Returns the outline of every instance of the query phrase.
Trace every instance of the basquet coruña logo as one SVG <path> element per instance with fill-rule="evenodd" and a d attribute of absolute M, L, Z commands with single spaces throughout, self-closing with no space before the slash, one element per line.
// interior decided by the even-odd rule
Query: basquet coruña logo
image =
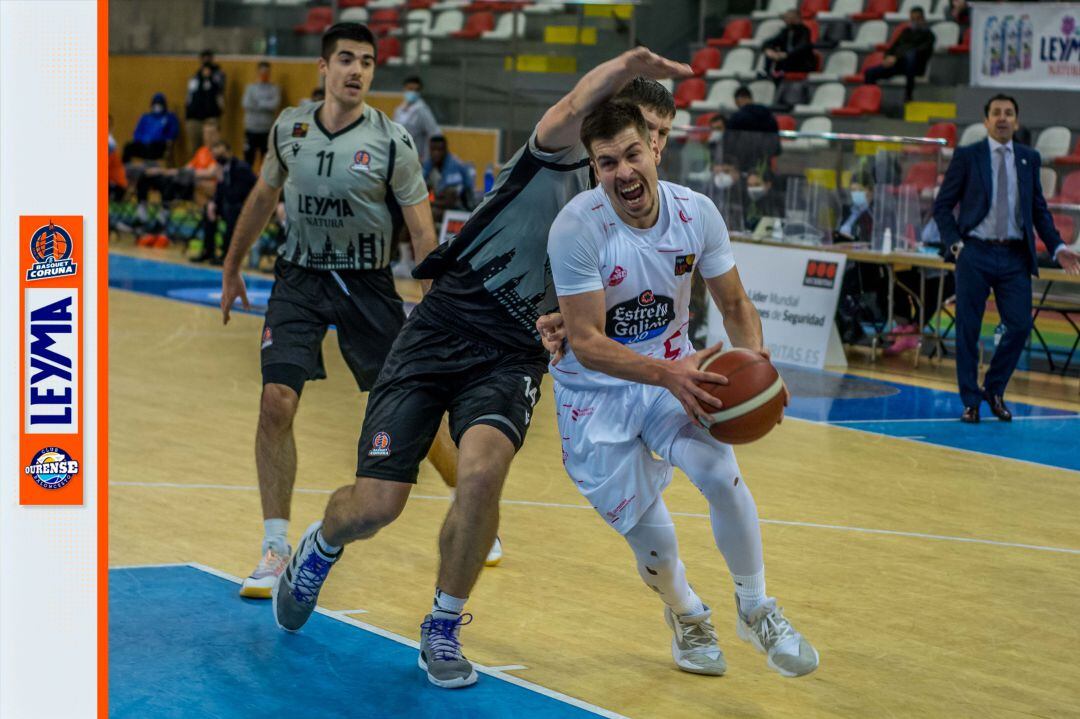
<path fill-rule="evenodd" d="M 803 286 L 808 286 L 829 289 L 833 288 L 835 284 L 838 267 L 838 263 L 812 259 L 808 261 L 803 281 Z"/>
<path fill-rule="evenodd" d="M 50 223 L 35 230 L 30 241 L 30 249 L 34 262 L 27 272 L 26 280 L 30 281 L 75 275 L 77 270 L 76 263 L 71 259 L 72 249 L 72 239 L 70 234 L 61 226 Z"/>
<path fill-rule="evenodd" d="M 372 446 L 368 453 L 369 456 L 389 456 L 390 452 L 390 437 L 388 433 L 381 431 L 376 433 L 372 440 Z"/>
<path fill-rule="evenodd" d="M 31 462 L 24 470 L 38 485 L 48 490 L 54 490 L 59 489 L 67 485 L 79 471 L 79 463 L 61 448 L 53 446 L 43 448 L 35 454 Z"/>

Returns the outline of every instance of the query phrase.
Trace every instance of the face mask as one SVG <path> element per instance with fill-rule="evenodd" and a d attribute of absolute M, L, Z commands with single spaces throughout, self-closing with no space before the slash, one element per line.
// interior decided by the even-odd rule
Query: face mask
<path fill-rule="evenodd" d="M 406 103 L 411 104 L 415 102 L 419 99 L 419 92 L 411 90 L 404 91 L 404 99 Z"/>
<path fill-rule="evenodd" d="M 757 201 L 764 197 L 767 191 L 766 187 L 762 187 L 748 187 L 747 190 L 748 195 L 751 200 Z"/>
<path fill-rule="evenodd" d="M 867 196 L 865 191 L 851 191 L 851 200 L 854 207 L 862 208 L 868 206 Z"/>
<path fill-rule="evenodd" d="M 724 131 L 713 131 L 709 137 L 709 143 L 716 143 L 721 141 L 724 135 Z"/>
<path fill-rule="evenodd" d="M 734 183 L 734 179 L 729 174 L 723 173 L 719 173 L 714 176 L 713 183 L 719 189 L 729 189 Z"/>
<path fill-rule="evenodd" d="M 160 114 L 165 112 L 165 106 L 160 104 L 153 104 L 151 110 L 156 114 Z"/>

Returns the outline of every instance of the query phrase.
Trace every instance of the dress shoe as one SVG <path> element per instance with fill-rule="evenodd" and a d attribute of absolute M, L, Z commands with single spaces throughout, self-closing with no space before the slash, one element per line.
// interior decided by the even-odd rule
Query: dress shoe
<path fill-rule="evenodd" d="M 965 423 L 980 423 L 979 406 L 970 406 L 965 408 L 961 417 L 961 421 Z"/>
<path fill-rule="evenodd" d="M 982 395 L 989 405 L 992 412 L 1000 421 L 1008 422 L 1012 421 L 1012 416 L 1011 412 L 1005 404 L 1001 395 L 991 395 L 988 391 L 984 390 Z"/>

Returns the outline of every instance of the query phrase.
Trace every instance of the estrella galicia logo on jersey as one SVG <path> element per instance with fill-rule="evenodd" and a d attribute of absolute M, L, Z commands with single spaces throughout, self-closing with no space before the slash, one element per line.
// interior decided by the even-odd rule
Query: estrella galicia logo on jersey
<path fill-rule="evenodd" d="M 390 435 L 383 431 L 376 433 L 372 440 L 372 446 L 367 455 L 373 457 L 380 456 L 390 456 Z"/>
<path fill-rule="evenodd" d="M 613 287 L 617 286 L 623 282 L 627 275 L 627 271 L 622 267 L 617 264 L 609 276 L 607 283 L 609 287 Z"/>
<path fill-rule="evenodd" d="M 79 471 L 79 462 L 71 457 L 66 451 L 61 448 L 53 446 L 44 448 L 37 452 L 29 465 L 24 468 L 24 472 L 29 475 L 40 486 L 48 490 L 60 489 L 69 483 Z"/>
<path fill-rule="evenodd" d="M 295 138 L 301 138 L 306 137 L 309 129 L 309 123 L 296 122 L 293 126 L 291 136 Z"/>
<path fill-rule="evenodd" d="M 641 342 L 662 334 L 674 318 L 674 302 L 672 298 L 655 294 L 650 290 L 646 290 L 636 298 L 617 304 L 608 310 L 606 318 L 606 335 L 623 344 Z"/>
<path fill-rule="evenodd" d="M 350 169 L 360 171 L 370 172 L 370 167 L 371 157 L 369 153 L 359 149 L 355 154 L 353 159 L 353 163 Z"/>
<path fill-rule="evenodd" d="M 26 276 L 27 281 L 41 280 L 76 275 L 77 264 L 70 259 L 72 252 L 72 237 L 63 227 L 51 223 L 36 230 L 30 240 L 30 250 L 34 261 Z"/>
<path fill-rule="evenodd" d="M 838 263 L 812 259 L 808 261 L 802 285 L 827 289 L 832 289 L 835 284 L 838 267 Z"/>
<path fill-rule="evenodd" d="M 694 264 L 696 258 L 696 254 L 688 254 L 675 257 L 675 265 L 674 272 L 675 276 L 679 276 L 693 272 Z"/>

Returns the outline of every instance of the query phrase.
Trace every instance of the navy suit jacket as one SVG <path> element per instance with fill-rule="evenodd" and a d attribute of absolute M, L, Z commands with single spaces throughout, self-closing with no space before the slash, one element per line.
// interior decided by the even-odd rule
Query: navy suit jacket
<path fill-rule="evenodd" d="M 934 204 L 934 215 L 944 246 L 948 247 L 968 236 L 983 220 L 990 211 L 993 190 L 989 141 L 985 140 L 956 150 Z M 1018 200 L 1020 215 L 1020 228 L 1029 247 L 1032 272 L 1037 273 L 1035 234 L 1037 230 L 1051 256 L 1063 242 L 1055 226 L 1041 188 L 1040 173 L 1041 158 L 1037 151 L 1014 141 L 1013 149 L 1018 187 Z M 960 208 L 959 216 L 954 218 L 953 209 L 959 202 Z"/>

